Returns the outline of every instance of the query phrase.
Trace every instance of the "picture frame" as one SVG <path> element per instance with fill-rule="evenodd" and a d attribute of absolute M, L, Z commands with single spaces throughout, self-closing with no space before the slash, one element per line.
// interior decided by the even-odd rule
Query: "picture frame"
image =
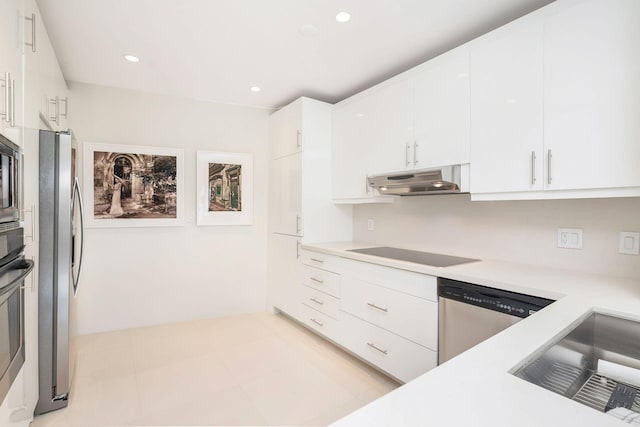
<path fill-rule="evenodd" d="M 196 176 L 197 198 L 197 226 L 234 225 L 251 225 L 253 221 L 253 158 L 252 154 L 224 152 L 204 151 L 198 150 L 197 155 Z"/>
<path fill-rule="evenodd" d="M 184 226 L 184 150 L 175 148 L 99 143 L 83 143 L 84 201 L 86 214 L 85 223 L 86 228 L 155 227 Z"/>

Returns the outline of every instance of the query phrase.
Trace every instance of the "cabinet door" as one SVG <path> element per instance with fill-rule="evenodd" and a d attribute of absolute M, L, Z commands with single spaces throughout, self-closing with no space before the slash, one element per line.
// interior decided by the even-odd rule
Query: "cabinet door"
<path fill-rule="evenodd" d="M 53 130 L 66 130 L 68 105 L 66 101 L 68 90 L 54 51 L 39 13 L 35 0 L 26 0 L 25 12 L 27 16 L 36 15 L 35 26 L 37 45 L 37 49 L 34 53 L 30 47 L 26 47 L 25 56 L 25 127 L 33 129 L 40 129 L 40 114 L 47 118 L 47 123 Z M 26 22 L 26 39 L 31 40 L 32 22 Z M 58 97 L 58 105 L 53 103 Z"/>
<path fill-rule="evenodd" d="M 471 100 L 471 153 L 470 184 L 472 193 L 520 192 L 543 189 L 543 161 L 542 157 L 543 135 L 543 38 L 541 21 L 532 17 L 508 25 L 472 43 L 470 56 Z"/>
<path fill-rule="evenodd" d="M 293 154 L 302 150 L 303 143 L 302 126 L 302 97 L 272 114 L 270 119 L 271 151 L 271 158 L 273 159 Z"/>
<path fill-rule="evenodd" d="M 544 73 L 545 95 L 544 106 L 545 136 L 545 156 L 551 153 L 547 189 L 574 189 L 640 186 L 640 169 L 638 162 L 640 155 L 640 51 L 638 44 L 640 37 L 640 2 L 636 0 L 590 0 L 575 3 L 549 18 L 545 25 L 544 42 Z"/>
<path fill-rule="evenodd" d="M 23 43 L 24 17 L 22 0 L 3 0 L 0 4 L 0 79 L 5 79 L 6 73 L 10 74 L 10 81 L 13 87 L 13 93 L 12 97 L 7 88 L 8 82 L 2 82 L 0 89 L 0 114 L 9 113 L 9 118 L 12 114 L 7 111 L 7 101 L 10 105 L 8 109 L 13 110 L 14 120 L 13 125 L 5 120 L 5 116 L 0 117 L 0 133 L 17 144 L 21 144 L 21 134 L 19 130 L 23 122 L 23 88 L 24 82 L 22 62 L 23 58 Z"/>
<path fill-rule="evenodd" d="M 371 196 L 371 190 L 368 186 L 366 178 L 371 169 L 370 154 L 367 140 L 369 133 L 368 125 L 361 107 L 365 102 L 358 100 L 347 104 L 336 106 L 333 113 L 332 148 L 332 195 L 334 199 L 359 199 Z"/>
<path fill-rule="evenodd" d="M 412 147 L 413 138 L 411 126 L 411 83 L 407 78 L 374 90 L 334 109 L 333 120 L 332 155 L 333 199 L 359 199 L 379 196 L 368 185 L 366 177 L 373 174 L 410 169 L 412 162 Z"/>
<path fill-rule="evenodd" d="M 300 265 L 298 259 L 300 241 L 298 238 L 274 233 L 270 233 L 269 252 L 269 298 L 272 306 L 296 318 L 299 318 L 301 302 L 300 289 L 303 285 L 300 282 Z"/>
<path fill-rule="evenodd" d="M 405 78 L 382 87 L 366 97 L 360 105 L 360 111 L 356 112 L 356 119 L 361 118 L 366 127 L 363 155 L 369 158 L 371 163 L 371 172 L 375 174 L 408 169 L 412 165 L 411 150 L 406 147 L 413 143 L 412 117 L 412 83 L 410 79 Z"/>
<path fill-rule="evenodd" d="M 272 232 L 298 236 L 303 236 L 302 209 L 301 201 L 302 191 L 301 184 L 302 180 L 301 171 L 302 162 L 302 152 L 272 160 L 272 211 L 273 215 L 272 226 Z"/>
<path fill-rule="evenodd" d="M 424 64 L 414 78 L 413 102 L 414 106 L 414 167 L 422 168 L 465 163 L 469 163 L 469 122 L 470 118 L 469 107 L 469 49 L 467 44 L 459 48 L 444 54 Z"/>

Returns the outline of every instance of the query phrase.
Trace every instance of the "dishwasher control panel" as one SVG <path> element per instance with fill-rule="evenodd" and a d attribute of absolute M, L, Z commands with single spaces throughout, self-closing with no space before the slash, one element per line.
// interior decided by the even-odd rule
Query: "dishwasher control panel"
<path fill-rule="evenodd" d="M 454 300 L 472 305 L 523 318 L 527 317 L 555 301 L 537 297 L 463 282 L 442 278 L 438 278 L 438 293 L 439 297 Z"/>

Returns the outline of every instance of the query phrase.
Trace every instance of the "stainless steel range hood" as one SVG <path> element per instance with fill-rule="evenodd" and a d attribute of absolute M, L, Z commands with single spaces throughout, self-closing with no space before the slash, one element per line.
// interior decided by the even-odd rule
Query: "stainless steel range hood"
<path fill-rule="evenodd" d="M 368 177 L 368 182 L 371 187 L 378 190 L 381 195 L 390 195 L 409 196 L 424 195 L 469 193 L 469 174 L 468 172 L 469 164 L 463 165 L 455 165 L 429 169 L 388 174 L 377 175 Z"/>

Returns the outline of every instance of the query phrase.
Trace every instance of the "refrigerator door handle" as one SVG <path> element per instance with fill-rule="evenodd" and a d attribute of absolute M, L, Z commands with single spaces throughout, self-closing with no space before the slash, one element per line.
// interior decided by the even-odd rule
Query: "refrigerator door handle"
<path fill-rule="evenodd" d="M 81 271 L 83 257 L 84 237 L 84 211 L 82 198 L 81 194 L 79 181 L 78 177 L 75 177 L 74 184 L 72 206 L 75 204 L 75 197 L 77 197 L 79 209 L 80 219 L 80 250 L 79 254 L 77 274 L 73 278 L 73 284 L 74 296 L 76 296 L 78 291 L 79 279 Z"/>

